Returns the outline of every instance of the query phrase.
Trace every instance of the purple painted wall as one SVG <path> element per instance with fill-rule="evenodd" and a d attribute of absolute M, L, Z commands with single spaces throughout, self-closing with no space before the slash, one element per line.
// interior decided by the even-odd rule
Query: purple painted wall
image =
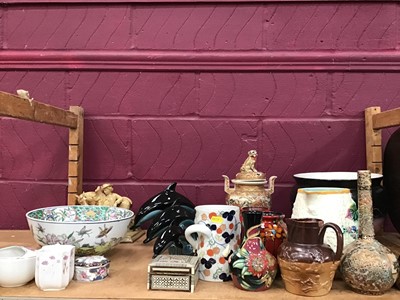
<path fill-rule="evenodd" d="M 0 5 L 0 90 L 14 93 L 19 88 L 27 89 L 36 100 L 65 108 L 71 105 L 82 105 L 85 112 L 84 189 L 89 190 L 105 182 L 113 183 L 116 192 L 133 198 L 135 211 L 148 198 L 173 181 L 178 181 L 178 190 L 197 204 L 224 203 L 222 174 L 234 177 L 251 148 L 259 151 L 258 168 L 269 176 L 277 174 L 276 191 L 273 195 L 273 208 L 289 214 L 291 210 L 289 195 L 295 173 L 313 171 L 354 171 L 365 167 L 363 109 L 377 104 L 384 110 L 400 106 L 400 7 L 397 1 L 263 1 L 249 2 L 237 0 L 216 2 L 160 1 L 31 1 L 5 0 Z M 25 212 L 33 208 L 66 203 L 67 152 L 68 134 L 66 129 L 6 118 L 0 118 L 0 228 L 26 228 Z M 385 140 L 390 132 L 384 131 Z"/>

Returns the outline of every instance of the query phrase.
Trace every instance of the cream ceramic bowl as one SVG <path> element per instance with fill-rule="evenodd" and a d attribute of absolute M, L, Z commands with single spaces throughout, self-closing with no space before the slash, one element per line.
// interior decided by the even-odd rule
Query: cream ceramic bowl
<path fill-rule="evenodd" d="M 36 256 L 35 252 L 21 246 L 9 246 L 11 247 L 0 248 L 0 286 L 5 287 L 16 287 L 21 286 L 25 284 L 34 279 L 35 273 L 35 268 Z"/>
<path fill-rule="evenodd" d="M 121 241 L 127 232 L 129 224 L 134 215 L 133 211 L 126 209 L 117 207 L 90 205 L 78 205 L 74 206 L 59 206 L 42 208 L 30 211 L 26 215 L 30 229 L 36 242 L 42 245 L 63 244 L 74 245 L 76 250 L 75 254 L 78 256 L 97 255 L 101 255 L 110 250 Z"/>

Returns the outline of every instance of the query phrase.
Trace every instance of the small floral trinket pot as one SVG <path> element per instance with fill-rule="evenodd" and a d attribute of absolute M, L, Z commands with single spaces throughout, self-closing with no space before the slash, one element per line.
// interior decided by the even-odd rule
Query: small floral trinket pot
<path fill-rule="evenodd" d="M 89 282 L 97 281 L 105 279 L 108 275 L 109 271 L 110 261 L 103 256 L 95 255 L 93 256 L 88 256 L 80 257 L 75 260 L 75 270 L 74 279 L 78 281 Z"/>

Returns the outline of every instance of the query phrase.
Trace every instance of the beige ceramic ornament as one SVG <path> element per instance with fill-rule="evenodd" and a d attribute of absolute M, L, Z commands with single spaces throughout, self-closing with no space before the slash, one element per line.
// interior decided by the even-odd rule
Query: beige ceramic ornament
<path fill-rule="evenodd" d="M 234 183 L 234 188 L 230 188 L 230 181 L 228 176 L 223 175 L 225 182 L 224 189 L 226 193 L 226 203 L 229 205 L 233 205 L 241 207 L 263 207 L 269 209 L 271 208 L 271 196 L 274 191 L 274 182 L 277 177 L 275 176 L 271 176 L 268 181 L 269 185 L 268 189 L 263 188 L 267 182 L 265 173 L 258 171 L 255 167 L 257 156 L 257 150 L 249 150 L 247 158 L 241 167 L 240 172 L 236 174 L 236 178 L 231 181 Z"/>
<path fill-rule="evenodd" d="M 113 188 L 111 184 L 106 183 L 97 187 L 95 191 L 85 192 L 76 197 L 79 204 L 84 205 L 94 205 L 111 206 L 122 207 L 120 208 L 130 209 L 132 202 L 128 197 L 121 196 L 118 194 L 113 192 Z"/>

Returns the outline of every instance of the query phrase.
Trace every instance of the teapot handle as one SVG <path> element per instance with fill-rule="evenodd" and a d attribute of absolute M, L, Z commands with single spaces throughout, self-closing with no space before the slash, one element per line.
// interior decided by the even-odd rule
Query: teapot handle
<path fill-rule="evenodd" d="M 341 230 L 339 226 L 333 223 L 327 222 L 329 223 L 325 223 L 319 233 L 319 241 L 322 245 L 324 237 L 327 228 L 331 228 L 335 231 L 337 240 L 337 245 L 334 259 L 336 260 L 334 261 L 339 261 L 341 258 L 343 250 L 343 235 Z"/>

